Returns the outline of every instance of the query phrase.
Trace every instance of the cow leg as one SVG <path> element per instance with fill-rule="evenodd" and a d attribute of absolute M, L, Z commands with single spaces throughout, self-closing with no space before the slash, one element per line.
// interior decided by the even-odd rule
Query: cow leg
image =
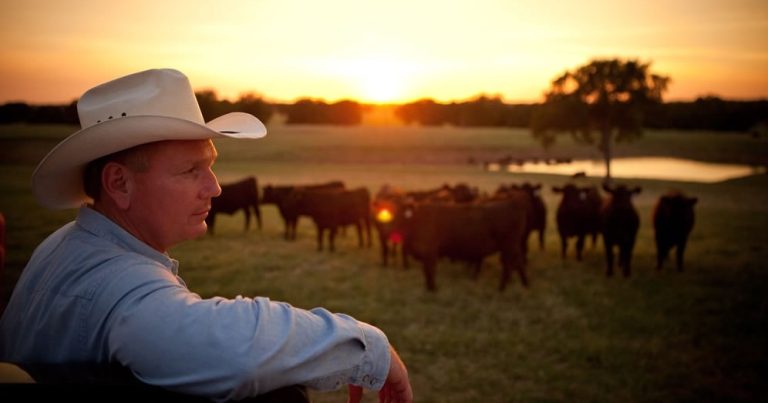
<path fill-rule="evenodd" d="M 501 261 L 502 271 L 498 290 L 501 292 L 505 289 L 511 275 L 512 267 L 512 263 L 510 258 L 502 255 Z"/>
<path fill-rule="evenodd" d="M 527 260 L 528 243 L 530 232 L 526 235 L 525 235 L 521 238 L 521 242 L 519 246 L 521 249 L 522 250 L 524 251 L 525 257 Z"/>
<path fill-rule="evenodd" d="M 606 276 L 610 278 L 613 274 L 614 257 L 613 252 L 613 246 L 605 239 L 604 244 L 606 263 Z"/>
<path fill-rule="evenodd" d="M 260 209 L 258 204 L 257 204 L 253 206 L 254 208 L 254 213 L 256 217 L 257 223 L 259 230 L 263 229 L 262 228 L 262 217 Z"/>
<path fill-rule="evenodd" d="M 426 282 L 426 286 L 427 290 L 431 291 L 435 291 L 437 287 L 436 286 L 435 276 L 436 264 L 436 258 L 428 258 L 423 260 L 423 268 Z"/>
<path fill-rule="evenodd" d="M 633 242 L 629 242 L 621 245 L 620 246 L 619 254 L 620 253 L 619 259 L 621 268 L 622 268 L 624 277 L 630 277 L 631 273 L 631 260 L 633 249 Z"/>
<path fill-rule="evenodd" d="M 526 263 L 520 251 L 513 251 L 509 254 L 505 253 L 501 255 L 502 275 L 499 287 L 499 291 L 503 291 L 506 287 L 511 276 L 512 271 L 517 271 L 523 286 L 527 288 L 528 286 L 528 280 L 526 270 Z"/>
<path fill-rule="evenodd" d="M 335 238 L 338 231 L 338 227 L 336 226 L 331 226 L 329 229 L 329 251 L 334 253 L 335 249 Z"/>
<path fill-rule="evenodd" d="M 360 248 L 363 248 L 365 245 L 363 237 L 363 230 L 361 222 L 359 220 L 355 222 L 355 223 L 358 239 L 358 243 Z"/>
<path fill-rule="evenodd" d="M 388 240 L 385 235 L 381 232 L 379 232 L 379 241 L 381 253 L 382 260 L 382 264 L 385 268 L 388 264 L 389 252 L 389 244 Z"/>
<path fill-rule="evenodd" d="M 656 252 L 657 262 L 656 269 L 661 270 L 665 261 L 667 256 L 668 250 L 661 240 L 656 239 Z"/>
<path fill-rule="evenodd" d="M 687 240 L 684 239 L 677 245 L 676 250 L 676 257 L 677 269 L 678 273 L 683 271 L 683 267 L 684 253 L 686 248 Z"/>
<path fill-rule="evenodd" d="M 323 242 L 324 228 L 318 225 L 316 226 L 317 230 L 317 239 L 318 251 L 322 251 L 323 247 Z"/>
<path fill-rule="evenodd" d="M 296 240 L 297 236 L 297 227 L 298 217 L 295 217 L 290 220 L 289 226 L 290 236 L 289 234 L 290 240 Z"/>
<path fill-rule="evenodd" d="M 513 262 L 514 266 L 518 272 L 522 285 L 527 289 L 529 285 L 527 274 L 527 261 L 520 258 L 513 258 Z"/>
<path fill-rule="evenodd" d="M 250 212 L 248 207 L 246 206 L 245 210 L 244 208 L 245 216 L 245 230 L 243 230 L 247 232 L 249 228 L 250 224 L 251 213 Z"/>
<path fill-rule="evenodd" d="M 370 217 L 365 217 L 364 222 L 365 231 L 367 238 L 367 245 L 369 248 L 372 247 L 371 228 L 371 224 Z"/>
<path fill-rule="evenodd" d="M 585 240 L 585 236 L 584 234 L 580 234 L 577 238 L 576 245 L 576 251 L 577 261 L 582 261 L 582 257 L 584 246 Z"/>
<path fill-rule="evenodd" d="M 284 238 L 287 240 L 291 240 L 291 220 L 288 218 L 284 217 L 285 230 L 284 234 Z"/>
<path fill-rule="evenodd" d="M 543 251 L 545 250 L 545 237 L 544 232 L 546 231 L 542 228 L 543 229 L 539 229 L 539 232 L 538 236 L 539 240 L 540 250 Z"/>
<path fill-rule="evenodd" d="M 567 243 L 567 238 L 563 235 L 561 233 L 560 237 L 561 241 L 561 256 L 563 260 L 566 259 Z"/>

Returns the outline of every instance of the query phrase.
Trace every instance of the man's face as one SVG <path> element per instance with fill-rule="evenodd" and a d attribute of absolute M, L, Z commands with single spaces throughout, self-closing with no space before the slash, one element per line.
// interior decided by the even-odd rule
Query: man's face
<path fill-rule="evenodd" d="M 148 170 L 134 172 L 130 206 L 127 212 L 140 238 L 154 248 L 163 252 L 180 242 L 198 237 L 206 233 L 207 227 L 205 220 L 211 205 L 211 198 L 220 195 L 221 189 L 212 168 L 217 152 L 211 140 L 186 140 L 184 141 L 165 141 L 152 144 L 147 151 Z"/>

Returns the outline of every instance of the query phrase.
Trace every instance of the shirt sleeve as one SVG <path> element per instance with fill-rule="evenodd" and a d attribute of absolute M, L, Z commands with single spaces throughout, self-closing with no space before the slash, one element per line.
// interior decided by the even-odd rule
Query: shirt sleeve
<path fill-rule="evenodd" d="M 217 400 L 238 399 L 259 394 L 288 385 L 301 384 L 320 390 L 333 390 L 347 383 L 380 390 L 388 373 L 390 362 L 389 342 L 381 330 L 343 314 L 335 314 L 321 308 L 306 310 L 264 298 L 219 298 L 203 299 L 188 290 L 171 272 L 155 267 L 140 266 L 127 268 L 102 293 L 104 298 L 115 302 L 107 323 L 107 347 L 110 358 L 128 367 L 144 382 L 180 392 L 210 397 Z"/>

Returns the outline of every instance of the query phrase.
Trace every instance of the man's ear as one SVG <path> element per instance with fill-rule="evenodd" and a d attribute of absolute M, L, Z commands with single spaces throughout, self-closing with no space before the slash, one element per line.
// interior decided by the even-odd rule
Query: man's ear
<path fill-rule="evenodd" d="M 134 179 L 133 174 L 126 166 L 116 162 L 108 162 L 103 169 L 101 178 L 102 182 L 102 189 L 106 196 L 109 197 L 118 208 L 124 210 L 130 208 L 132 192 L 134 185 Z"/>

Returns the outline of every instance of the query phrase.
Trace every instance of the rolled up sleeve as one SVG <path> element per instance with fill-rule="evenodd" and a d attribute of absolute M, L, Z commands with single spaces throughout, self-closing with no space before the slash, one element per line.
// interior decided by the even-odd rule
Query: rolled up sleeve
<path fill-rule="evenodd" d="M 111 314 L 108 329 L 108 346 L 110 358 L 128 367 L 144 382 L 180 392 L 210 397 L 217 400 L 236 399 L 258 395 L 287 385 L 302 384 L 318 390 L 334 390 L 345 384 L 353 384 L 372 389 L 380 389 L 387 377 L 390 363 L 389 343 L 383 332 L 377 328 L 346 315 L 333 313 L 321 308 L 306 310 L 264 298 L 219 298 L 203 299 L 191 292 L 170 273 L 152 267 L 128 271 L 112 289 L 105 291 L 105 299 L 114 294 L 121 296 Z"/>

